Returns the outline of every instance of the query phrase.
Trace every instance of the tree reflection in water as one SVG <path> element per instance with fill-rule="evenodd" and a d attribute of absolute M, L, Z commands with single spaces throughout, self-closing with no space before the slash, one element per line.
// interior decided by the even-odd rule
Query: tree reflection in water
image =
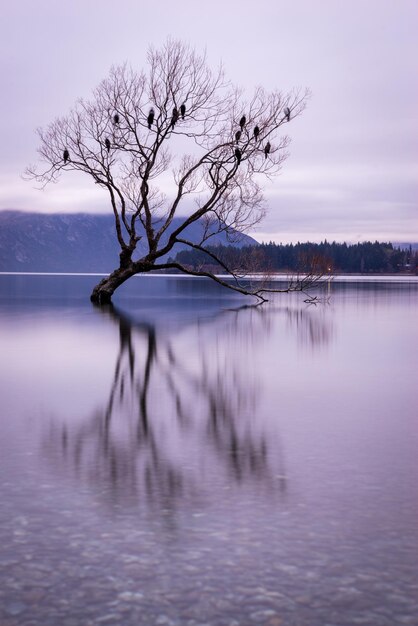
<path fill-rule="evenodd" d="M 195 324 L 191 334 L 189 327 L 183 337 L 182 329 L 172 332 L 157 329 L 156 325 L 130 319 L 128 315 L 111 305 L 97 310 L 119 327 L 119 346 L 110 393 L 103 407 L 77 426 L 52 423 L 44 445 L 48 451 L 54 450 L 54 461 L 63 469 L 62 464 L 82 482 L 94 486 L 108 502 L 147 506 L 170 510 L 189 501 L 195 505 L 203 502 L 208 492 L 233 484 L 240 486 L 257 485 L 257 491 L 279 494 L 286 491 L 286 478 L 280 440 L 276 429 L 276 438 L 256 417 L 256 407 L 261 391 L 255 364 L 250 364 L 253 345 L 268 339 L 270 326 L 277 313 L 283 313 L 313 344 L 326 342 L 330 336 L 323 324 L 316 331 L 314 318 L 306 312 L 300 312 L 287 308 L 253 306 L 223 311 L 210 320 Z"/>
<path fill-rule="evenodd" d="M 316 350 L 327 345 L 332 340 L 333 328 L 328 319 L 322 316 L 311 314 L 313 312 L 308 309 L 294 309 L 287 307 L 285 311 L 290 327 L 296 327 L 298 342 L 302 345 Z M 315 312 L 322 313 L 327 304 L 321 303 L 320 308 Z"/>

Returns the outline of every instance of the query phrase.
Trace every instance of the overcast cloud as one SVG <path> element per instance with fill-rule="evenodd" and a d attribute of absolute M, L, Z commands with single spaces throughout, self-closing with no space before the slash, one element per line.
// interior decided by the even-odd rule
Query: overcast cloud
<path fill-rule="evenodd" d="M 20 178 L 25 166 L 36 161 L 36 127 L 46 125 L 57 116 L 65 114 L 79 96 L 87 96 L 113 65 L 127 60 L 135 67 L 143 67 L 148 44 L 160 45 L 169 36 L 184 40 L 199 49 L 206 48 L 209 61 L 216 66 L 221 59 L 230 80 L 249 89 L 259 84 L 268 89 L 288 90 L 295 86 L 309 87 L 313 95 L 306 112 L 288 127 L 292 140 L 289 158 L 277 180 L 266 188 L 268 216 L 256 235 L 258 239 L 282 241 L 334 239 L 352 241 L 376 238 L 397 241 L 418 241 L 418 2 L 414 0 L 270 0 L 231 2 L 216 0 L 206 3 L 194 1 L 146 3 L 136 0 L 89 0 L 60 3 L 55 0 L 17 1 L 3 6 L 0 33 L 1 102 L 0 209 L 55 211 L 106 211 L 106 200 L 90 181 L 68 176 L 42 193 Z"/>

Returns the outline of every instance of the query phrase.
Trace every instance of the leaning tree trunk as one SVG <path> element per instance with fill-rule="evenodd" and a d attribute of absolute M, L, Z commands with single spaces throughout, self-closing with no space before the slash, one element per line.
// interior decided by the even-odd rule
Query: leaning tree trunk
<path fill-rule="evenodd" d="M 129 267 L 121 267 L 117 269 L 108 276 L 102 279 L 94 288 L 90 298 L 93 303 L 101 305 L 110 303 L 114 291 L 128 279 L 138 272 L 130 265 Z"/>

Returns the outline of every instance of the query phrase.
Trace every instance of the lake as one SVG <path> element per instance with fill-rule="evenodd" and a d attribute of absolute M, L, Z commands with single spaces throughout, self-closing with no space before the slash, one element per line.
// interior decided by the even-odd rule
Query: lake
<path fill-rule="evenodd" d="M 278 295 L 262 306 L 198 278 L 146 276 L 133 279 L 116 294 L 114 307 L 97 309 L 87 299 L 97 276 L 0 276 L 0 503 L 0 626 L 153 626 L 354 626 L 418 625 L 418 384 L 418 281 L 331 283 L 318 305 L 307 304 L 302 294 Z"/>

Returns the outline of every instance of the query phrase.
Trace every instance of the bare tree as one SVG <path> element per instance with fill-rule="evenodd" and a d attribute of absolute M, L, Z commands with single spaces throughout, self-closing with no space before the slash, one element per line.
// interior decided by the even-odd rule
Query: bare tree
<path fill-rule="evenodd" d="M 257 89 L 251 99 L 245 100 L 241 91 L 225 80 L 222 69 L 211 71 L 205 58 L 180 42 L 170 40 L 160 50 L 150 49 L 148 55 L 149 73 L 137 73 L 126 65 L 112 68 L 109 76 L 98 87 L 89 101 L 79 100 L 68 116 L 56 120 L 45 129 L 39 129 L 41 160 L 47 165 L 43 171 L 31 166 L 26 171 L 27 176 L 45 185 L 58 179 L 63 171 L 82 171 L 107 192 L 114 215 L 116 234 L 120 247 L 120 266 L 94 288 L 90 299 L 100 304 L 109 302 L 115 290 L 132 275 L 153 270 L 174 269 L 198 276 L 206 276 L 231 289 L 264 300 L 266 291 L 304 290 L 310 282 L 302 279 L 282 289 L 270 289 L 264 284 L 250 286 L 206 248 L 214 234 L 224 232 L 228 236 L 248 230 L 263 218 L 265 207 L 261 188 L 262 182 L 276 175 L 287 156 L 288 137 L 279 135 L 282 126 L 301 114 L 309 94 L 298 90 L 285 94 Z M 176 261 L 167 262 L 167 255 L 177 243 L 204 251 L 230 276 L 227 280 L 203 269 L 191 270 Z M 197 220 L 203 224 L 201 241 L 188 241 L 186 229 Z M 179 226 L 172 226 L 174 216 L 184 215 Z"/>

